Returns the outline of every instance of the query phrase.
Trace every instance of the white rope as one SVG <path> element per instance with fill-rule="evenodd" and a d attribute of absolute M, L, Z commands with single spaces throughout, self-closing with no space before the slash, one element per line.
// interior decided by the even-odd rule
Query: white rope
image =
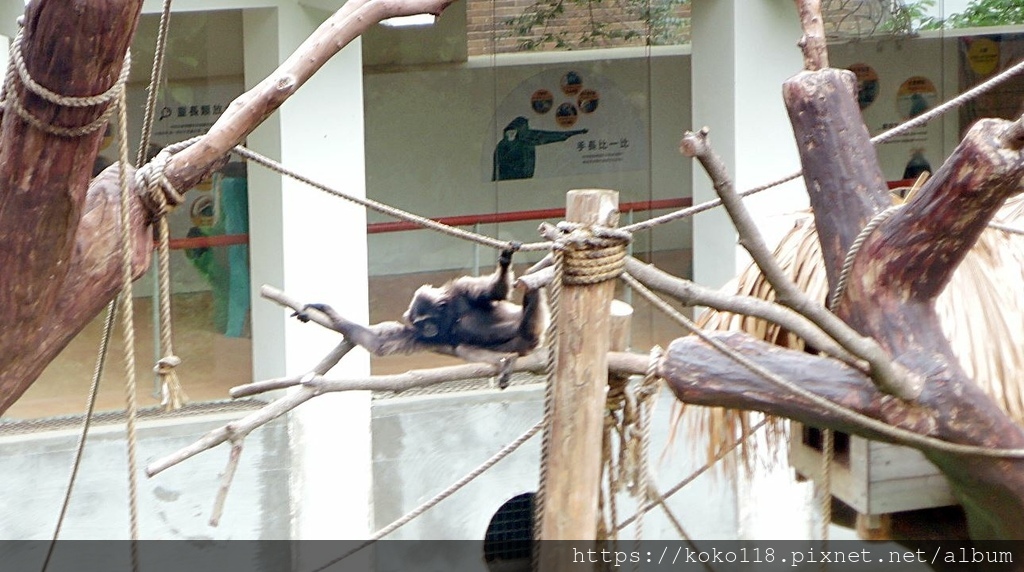
<path fill-rule="evenodd" d="M 358 197 L 336 190 L 302 175 L 287 168 L 280 163 L 242 146 L 236 146 L 232 152 L 281 174 L 286 175 L 326 193 L 355 203 L 385 215 L 412 223 L 438 232 L 500 250 L 541 251 L 550 249 L 550 242 L 541 242 L 522 244 L 497 239 L 451 226 L 366 198 Z"/>
<path fill-rule="evenodd" d="M 891 129 L 871 138 L 872 143 L 877 144 L 885 142 L 910 130 L 925 124 L 931 120 L 982 95 L 1024 71 L 1024 60 L 1016 64 L 997 75 L 952 99 Z"/>
<path fill-rule="evenodd" d="M 120 189 L 120 204 L 122 287 L 119 299 L 121 316 L 124 333 L 124 360 L 126 376 L 125 390 L 129 504 L 130 552 L 133 572 L 139 572 L 139 553 L 138 549 L 139 531 L 137 436 L 136 421 L 138 413 L 135 361 L 134 353 L 135 345 L 134 318 L 132 288 L 133 276 L 132 268 L 133 248 L 131 232 L 131 194 L 126 172 L 128 161 L 127 138 L 127 109 L 126 100 L 123 89 L 117 105 L 119 121 L 119 159 L 122 167 L 118 170 Z"/>
<path fill-rule="evenodd" d="M 508 456 L 536 434 L 544 425 L 542 420 L 511 442 L 474 470 L 408 513 L 373 534 L 370 538 L 336 558 L 316 568 L 311 572 L 320 572 L 378 541 L 406 524 L 449 497 L 470 482 L 488 470 L 494 465 Z"/>
<path fill-rule="evenodd" d="M 828 302 L 828 309 L 833 312 L 846 290 L 849 277 L 857 255 L 869 236 L 884 222 L 894 214 L 902 207 L 904 203 L 900 203 L 891 206 L 875 215 L 860 232 L 853 242 L 845 257 L 836 286 Z"/>
<path fill-rule="evenodd" d="M 151 137 L 153 124 L 155 120 L 156 95 L 165 60 L 167 35 L 171 11 L 171 0 L 164 0 L 155 46 L 154 59 L 150 80 L 147 91 L 147 99 L 137 158 L 137 164 L 142 165 L 146 160 Z"/>
<path fill-rule="evenodd" d="M 1022 61 L 994 77 L 948 101 L 922 114 L 870 139 L 873 144 L 883 143 L 969 102 L 1024 71 L 1024 59 Z M 715 199 L 700 204 L 627 226 L 621 228 L 630 232 L 636 232 L 697 214 L 721 206 L 721 199 Z M 803 173 L 799 171 L 755 188 L 739 193 L 739 197 L 746 197 L 775 187 L 800 177 Z"/>

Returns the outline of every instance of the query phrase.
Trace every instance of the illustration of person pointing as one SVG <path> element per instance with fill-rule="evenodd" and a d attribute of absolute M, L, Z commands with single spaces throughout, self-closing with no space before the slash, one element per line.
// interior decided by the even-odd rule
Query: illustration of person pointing
<path fill-rule="evenodd" d="M 503 130 L 503 139 L 497 143 L 494 151 L 492 181 L 523 179 L 533 178 L 536 161 L 536 146 L 564 141 L 575 135 L 587 133 L 587 129 L 564 131 L 555 131 L 535 130 L 530 128 L 525 117 L 519 116 L 512 120 Z"/>

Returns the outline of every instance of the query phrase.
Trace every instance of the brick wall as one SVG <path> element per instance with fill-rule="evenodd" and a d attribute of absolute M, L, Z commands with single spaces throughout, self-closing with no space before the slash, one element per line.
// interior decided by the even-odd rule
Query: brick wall
<path fill-rule="evenodd" d="M 529 49 L 540 51 L 647 45 L 647 26 L 642 14 L 646 7 L 636 0 L 467 0 L 468 55 L 482 55 L 522 51 L 524 41 L 537 44 Z M 676 0 L 649 0 L 655 3 L 651 11 L 663 10 L 665 15 L 655 20 L 664 24 L 659 28 L 663 33 L 652 39 L 652 44 L 677 44 L 689 42 L 689 2 Z M 561 11 L 558 15 L 549 19 L 545 25 L 535 25 L 528 36 L 516 35 L 509 21 L 537 9 L 546 10 L 556 8 Z M 542 40 L 545 35 L 553 36 L 557 39 Z"/>

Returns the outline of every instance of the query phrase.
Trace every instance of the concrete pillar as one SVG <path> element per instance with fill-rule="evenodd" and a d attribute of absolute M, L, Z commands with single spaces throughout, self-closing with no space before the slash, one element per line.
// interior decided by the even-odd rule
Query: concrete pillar
<path fill-rule="evenodd" d="M 291 319 L 283 309 L 258 298 L 259 285 L 270 283 L 303 300 L 327 302 L 352 320 L 364 323 L 368 320 L 365 214 L 362 208 L 256 166 L 249 166 L 249 182 L 253 304 L 253 371 L 257 379 L 309 371 L 341 339 L 338 334 Z M 366 392 L 321 396 L 299 407 L 291 417 L 293 462 L 292 525 L 294 539 L 361 538 L 368 534 L 370 488 L 370 398 Z M 358 39 L 336 56 L 257 130 L 249 139 L 250 147 L 313 179 L 351 194 L 365 196 L 361 47 Z M 251 87 L 270 73 L 330 14 L 288 1 L 275 7 L 245 10 L 244 15 L 246 85 Z M 340 377 L 365 375 L 370 372 L 367 352 L 359 350 L 350 353 L 331 373 Z"/>
<path fill-rule="evenodd" d="M 728 166 L 739 192 L 800 170 L 798 152 L 781 95 L 781 82 L 802 70 L 802 56 L 796 44 L 802 32 L 793 0 L 692 0 L 692 55 L 693 129 L 709 126 L 712 145 Z M 792 484 L 788 468 L 770 472 L 760 470 L 748 479 L 740 478 L 736 486 L 738 533 L 741 538 L 774 538 L 787 531 L 797 538 L 805 537 L 811 524 L 808 486 Z M 694 280 L 714 288 L 725 284 L 749 263 L 749 256 L 737 245 L 735 229 L 722 208 L 697 216 L 694 221 Z M 791 219 L 784 215 L 807 207 L 802 179 L 745 200 L 771 247 L 791 226 Z M 703 168 L 693 166 L 693 195 L 695 204 L 717 197 Z M 780 503 L 788 508 L 782 511 L 777 510 Z M 786 467 L 784 457 L 777 466 Z"/>
<path fill-rule="evenodd" d="M 799 157 L 781 95 L 781 82 L 802 70 L 802 56 L 796 45 L 801 32 L 794 2 L 790 0 L 694 0 L 692 4 L 692 124 L 694 129 L 709 126 L 712 145 L 728 166 L 739 192 L 800 169 Z M 724 284 L 746 265 L 749 259 L 737 246 L 735 231 L 723 209 L 696 216 L 694 223 L 694 277 L 699 283 L 714 287 Z M 747 202 L 769 240 L 777 240 L 790 224 L 781 215 L 807 207 L 806 195 L 801 181 L 751 197 Z M 696 165 L 693 169 L 693 196 L 695 204 L 717 197 L 703 169 Z"/>

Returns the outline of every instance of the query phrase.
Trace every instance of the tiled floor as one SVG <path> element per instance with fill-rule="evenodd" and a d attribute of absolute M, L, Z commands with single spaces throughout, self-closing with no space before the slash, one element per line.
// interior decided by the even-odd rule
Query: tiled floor
<path fill-rule="evenodd" d="M 184 360 L 177 372 L 191 400 L 198 401 L 228 399 L 227 389 L 251 380 L 251 344 L 249 338 L 230 338 L 217 331 L 212 322 L 212 297 L 207 293 L 176 295 L 172 302 L 175 351 Z M 103 324 L 101 315 L 91 323 L 44 372 L 40 378 L 3 417 L 8 418 L 32 418 L 80 414 L 84 412 Z M 370 312 L 372 322 L 397 319 L 405 309 L 412 292 L 423 283 L 439 284 L 456 275 L 452 273 L 431 273 L 371 277 Z M 135 303 L 136 349 L 135 354 L 140 408 L 159 405 L 152 370 L 154 344 L 152 310 L 149 298 L 136 298 Z M 645 353 L 653 344 L 665 345 L 682 331 L 678 327 L 639 298 L 634 298 L 632 348 Z M 124 408 L 124 367 L 120 327 L 113 335 L 97 405 L 99 411 Z M 374 359 L 371 366 L 374 373 L 396 373 L 412 369 L 459 363 L 455 358 L 430 353 Z M 670 251 L 656 254 L 653 260 L 659 267 L 676 275 L 689 275 L 691 266 L 690 251 Z M 629 299 L 620 286 L 617 298 Z"/>

